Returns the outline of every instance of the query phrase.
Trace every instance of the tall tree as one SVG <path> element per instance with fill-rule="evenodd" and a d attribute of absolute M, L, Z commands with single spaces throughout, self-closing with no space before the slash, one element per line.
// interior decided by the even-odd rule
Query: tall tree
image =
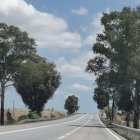
<path fill-rule="evenodd" d="M 57 72 L 56 67 L 53 63 L 48 62 L 45 58 L 42 58 L 36 55 L 33 56 L 24 63 L 23 63 L 19 72 L 18 71 L 15 77 L 14 85 L 17 91 L 20 95 L 23 101 L 28 107 L 31 111 L 35 112 L 39 115 L 41 116 L 41 112 L 43 109 L 45 104 L 54 94 L 54 93 L 59 86 L 60 84 L 60 73 Z"/>
<path fill-rule="evenodd" d="M 64 107 L 68 112 L 68 114 L 72 114 L 77 111 L 78 111 L 79 108 L 78 103 L 78 97 L 77 97 L 73 95 L 71 96 L 67 96 L 69 97 L 65 100 L 65 104 Z"/>
<path fill-rule="evenodd" d="M 0 78 L 1 96 L 1 124 L 4 125 L 4 100 L 5 90 L 8 85 L 9 82 L 13 82 L 14 78 L 15 75 L 21 63 L 29 57 L 30 57 L 30 55 L 36 52 L 36 49 L 34 48 L 35 44 L 35 41 L 31 38 L 29 38 L 28 34 L 25 32 L 21 31 L 18 27 L 10 26 L 7 25 L 3 23 L 0 23 Z"/>
<path fill-rule="evenodd" d="M 114 90 L 114 92 L 118 94 L 120 91 L 122 85 L 126 85 L 123 87 L 126 87 L 131 86 L 133 91 L 135 91 L 135 94 L 133 102 L 134 102 L 134 128 L 138 128 L 139 126 L 139 100 L 140 84 L 139 80 L 140 80 L 139 76 L 140 72 L 136 69 L 139 62 L 137 61 L 140 51 L 139 47 L 140 43 L 140 39 L 139 38 L 140 34 L 140 30 L 138 30 L 140 27 L 140 8 L 134 9 L 129 8 L 125 7 L 122 11 L 118 12 L 117 11 L 109 13 L 104 13 L 101 22 L 104 27 L 104 30 L 102 34 L 98 34 L 97 37 L 97 42 L 94 44 L 93 49 L 94 53 L 99 54 L 93 60 L 88 61 L 87 71 L 92 72 L 94 72 L 97 76 L 98 77 L 103 74 L 104 71 L 108 72 L 110 76 L 110 88 Z M 127 92 L 127 87 L 125 92 Z M 130 94 L 127 95 L 131 96 Z"/>

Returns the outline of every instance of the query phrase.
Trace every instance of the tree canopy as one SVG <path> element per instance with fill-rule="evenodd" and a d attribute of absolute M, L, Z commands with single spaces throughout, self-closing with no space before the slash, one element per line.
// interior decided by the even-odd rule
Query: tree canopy
<path fill-rule="evenodd" d="M 140 17 L 140 8 L 133 9 L 126 7 L 121 11 L 116 11 L 109 13 L 104 13 L 101 22 L 104 28 L 103 33 L 97 35 L 96 43 L 93 46 L 93 51 L 96 55 L 97 54 L 95 58 L 90 60 L 89 61 L 87 66 L 86 71 L 93 73 L 96 75 L 97 79 L 106 74 L 108 74 L 108 78 L 106 80 L 107 84 L 108 82 L 109 96 L 113 99 L 115 103 L 114 104 L 118 106 L 118 108 L 130 113 L 133 110 L 132 105 L 134 105 L 134 127 L 137 128 L 139 127 L 138 123 L 139 113 L 139 100 L 140 84 L 139 80 L 140 80 L 139 76 L 140 74 L 139 68 L 140 38 L 139 40 L 140 32 L 140 21 L 139 23 Z M 97 84 L 98 90 L 100 87 L 100 83 L 101 85 L 102 81 L 101 79 Z M 98 92 L 97 94 L 96 89 L 94 92 L 96 96 L 102 93 Z M 102 94 L 106 92 L 107 88 L 103 88 Z M 103 99 L 101 98 L 97 103 L 101 103 Z M 125 100 L 125 105 L 121 102 L 125 99 L 124 98 L 128 100 Z M 135 93 L 133 96 L 133 91 L 135 91 Z M 105 107 L 108 104 L 104 104 Z M 105 101 L 107 99 L 105 98 L 104 98 Z M 127 107 L 129 106 L 130 108 Z"/>
<path fill-rule="evenodd" d="M 28 107 L 31 111 L 34 111 L 40 115 L 41 115 L 41 111 L 43 110 L 45 104 L 53 95 L 56 90 L 59 86 L 61 77 L 60 78 L 60 73 L 58 73 L 54 64 L 49 62 L 44 58 L 38 57 L 40 56 L 35 55 L 31 59 L 25 60 L 27 61 L 23 63 L 19 71 L 16 75 L 15 78 L 14 85 L 17 91 L 20 95 L 23 101 Z"/>
<path fill-rule="evenodd" d="M 14 77 L 21 63 L 29 57 L 36 52 L 35 45 L 36 45 L 34 39 L 30 38 L 26 32 L 21 31 L 18 27 L 10 26 L 4 23 L 0 23 L 0 77 L 1 95 L 1 124 L 4 124 L 4 99 L 5 89 L 8 85 L 9 87 L 8 82 L 12 82 L 14 81 Z"/>

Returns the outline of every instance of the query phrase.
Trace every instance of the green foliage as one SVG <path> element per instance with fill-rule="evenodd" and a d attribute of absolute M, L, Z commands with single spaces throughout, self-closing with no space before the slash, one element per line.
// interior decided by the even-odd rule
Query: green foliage
<path fill-rule="evenodd" d="M 41 117 L 35 112 L 29 111 L 30 112 L 26 115 L 22 115 L 18 117 L 17 122 L 19 122 L 23 120 L 30 119 L 37 119 Z"/>
<path fill-rule="evenodd" d="M 97 105 L 98 109 L 103 109 L 104 107 L 109 105 L 109 94 L 106 92 L 101 88 L 95 88 L 94 91 L 94 97 L 93 98 L 96 103 L 97 101 L 97 104 L 98 106 Z"/>
<path fill-rule="evenodd" d="M 65 104 L 64 107 L 68 112 L 68 114 L 73 114 L 73 113 L 78 111 L 79 108 L 78 103 L 78 97 L 77 97 L 73 95 L 71 96 L 67 96 L 69 97 L 65 100 Z"/>
<path fill-rule="evenodd" d="M 129 87 L 121 87 L 119 90 L 118 97 L 116 102 L 119 110 L 125 111 L 129 113 L 132 113 L 133 107 L 133 101 L 132 96 L 133 94 Z"/>
<path fill-rule="evenodd" d="M 36 55 L 33 56 L 33 57 L 29 59 L 24 63 L 22 65 L 19 72 L 16 74 L 15 79 L 14 85 L 17 91 L 20 95 L 23 101 L 28 107 L 32 112 L 35 112 L 41 116 L 41 112 L 43 109 L 46 102 L 51 98 L 58 87 L 59 87 L 60 83 L 60 74 L 57 72 L 56 67 L 53 63 L 48 62 L 47 60 Z"/>
<path fill-rule="evenodd" d="M 36 112 L 29 111 L 28 118 L 31 119 L 36 119 L 40 117 Z"/>
<path fill-rule="evenodd" d="M 6 114 L 7 118 L 7 124 L 14 124 L 15 122 L 15 121 L 12 116 L 11 112 L 8 110 Z"/>
<path fill-rule="evenodd" d="M 28 119 L 28 115 L 22 115 L 18 117 L 17 122 L 19 122 L 23 120 Z"/>
<path fill-rule="evenodd" d="M 15 74 L 18 72 L 19 68 L 23 61 L 30 57 L 30 56 L 36 52 L 34 39 L 30 38 L 29 37 L 27 33 L 22 31 L 17 27 L 11 26 L 9 26 L 3 23 L 0 23 L 0 78 L 1 96 L 1 124 L 4 125 L 4 99 L 5 89 L 8 85 L 7 84 L 14 81 Z"/>
<path fill-rule="evenodd" d="M 140 38 L 139 40 L 140 32 L 140 8 L 133 9 L 125 7 L 122 11 L 117 12 L 117 11 L 109 13 L 104 13 L 100 23 L 103 25 L 104 29 L 103 33 L 97 35 L 96 43 L 93 46 L 93 51 L 97 56 L 93 59 L 89 60 L 86 70 L 87 71 L 96 75 L 96 79 L 97 87 L 94 92 L 94 100 L 98 103 L 98 108 L 102 108 L 107 105 L 105 100 L 107 99 L 105 95 L 109 95 L 115 101 L 115 105 L 117 105 L 118 109 L 122 110 L 126 112 L 132 112 L 133 106 L 135 103 L 134 116 L 134 120 L 137 120 L 133 123 L 138 125 L 139 113 L 139 106 L 140 80 L 140 70 L 139 72 L 140 64 L 140 56 L 139 58 L 140 50 Z M 108 75 L 106 79 L 103 79 L 104 75 Z M 133 98 L 133 93 L 135 90 L 135 95 Z M 133 127 L 138 128 L 138 126 L 136 125 Z M 104 82 L 105 80 L 107 84 L 103 84 Z"/>
<path fill-rule="evenodd" d="M 7 25 L 3 23 L 0 23 L 0 59 L 0 81 L 5 80 L 6 80 L 6 82 L 13 80 L 13 78 L 18 69 L 19 65 L 25 60 L 32 54 L 36 52 L 36 49 L 34 48 L 35 44 L 35 41 L 31 38 L 29 38 L 27 33 L 26 32 L 22 32 L 18 27 L 10 26 Z M 6 79 L 4 79 L 4 76 L 6 76 Z"/>
<path fill-rule="evenodd" d="M 105 107 L 103 110 L 105 113 L 108 119 L 112 118 L 111 117 L 111 108 Z"/>

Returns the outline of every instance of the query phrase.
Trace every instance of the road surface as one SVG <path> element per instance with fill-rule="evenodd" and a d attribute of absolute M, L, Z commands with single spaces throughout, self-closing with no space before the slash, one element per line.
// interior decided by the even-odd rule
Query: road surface
<path fill-rule="evenodd" d="M 126 139 L 120 136 L 111 130 L 107 128 L 104 127 L 101 123 L 98 117 L 99 116 L 95 116 L 86 114 L 80 114 L 59 120 L 51 121 L 47 122 L 43 122 L 27 124 L 11 126 L 8 126 L 0 127 L 0 140 L 94 140 L 126 140 Z"/>

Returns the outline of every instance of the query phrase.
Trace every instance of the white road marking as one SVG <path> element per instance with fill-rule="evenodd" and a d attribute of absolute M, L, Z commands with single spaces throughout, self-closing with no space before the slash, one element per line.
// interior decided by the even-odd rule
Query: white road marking
<path fill-rule="evenodd" d="M 80 120 L 86 116 L 87 115 L 85 115 L 81 116 L 81 117 L 74 120 L 63 123 L 56 124 L 52 125 L 49 125 L 37 127 L 30 128 L 17 130 L 13 130 L 5 132 L 0 132 L 0 135 L 9 134 L 20 132 L 34 130 L 39 129 L 52 127 L 55 126 L 63 125 L 73 122 Z"/>
<path fill-rule="evenodd" d="M 93 116 L 93 114 L 88 121 L 79 127 L 73 130 L 68 133 L 67 133 L 63 136 L 62 136 L 57 139 L 63 139 L 67 136 L 72 134 L 79 130 L 81 128 L 89 123 Z"/>
<path fill-rule="evenodd" d="M 106 127 L 102 122 L 99 117 L 98 115 L 98 117 L 100 122 L 110 134 L 114 136 L 117 140 L 122 140 L 112 132 L 107 128 Z"/>
<path fill-rule="evenodd" d="M 65 136 L 61 136 L 61 137 L 58 138 L 61 139 L 65 138 Z"/>

